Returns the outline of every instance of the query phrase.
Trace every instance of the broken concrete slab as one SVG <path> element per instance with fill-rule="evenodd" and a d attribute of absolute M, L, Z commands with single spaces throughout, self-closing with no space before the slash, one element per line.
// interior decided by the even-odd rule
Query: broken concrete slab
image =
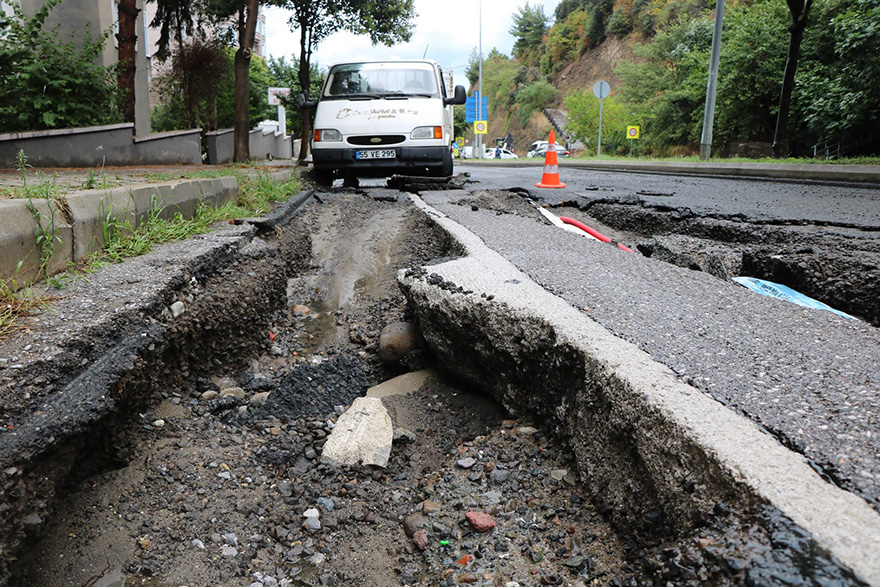
<path fill-rule="evenodd" d="M 379 398 L 371 397 L 362 397 L 355 400 L 350 408 L 339 417 L 335 427 L 325 443 L 321 459 L 326 464 L 347 466 L 358 464 L 385 467 L 389 460 L 393 438 L 393 428 L 390 416 Z"/>
<path fill-rule="evenodd" d="M 793 452 L 755 424 L 676 376 L 674 372 L 634 345 L 618 337 L 560 297 L 549 293 L 475 235 L 439 210 L 424 203 L 425 193 L 412 201 L 466 252 L 453 260 L 398 272 L 398 282 L 418 317 L 420 328 L 441 366 L 476 387 L 490 392 L 511 414 L 530 413 L 550 422 L 568 435 L 582 481 L 595 495 L 601 495 L 618 521 L 639 525 L 659 511 L 668 523 L 687 528 L 718 503 L 766 507 L 818 546 L 812 556 L 829 558 L 820 564 L 839 565 L 841 577 L 851 573 L 868 584 L 880 585 L 880 516 L 866 501 L 823 480 L 802 455 Z"/>

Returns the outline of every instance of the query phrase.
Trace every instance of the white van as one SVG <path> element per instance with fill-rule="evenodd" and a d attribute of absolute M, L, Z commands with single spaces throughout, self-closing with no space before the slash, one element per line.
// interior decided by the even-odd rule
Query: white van
<path fill-rule="evenodd" d="M 464 86 L 456 86 L 452 97 L 448 96 L 441 69 L 435 61 L 422 60 L 342 63 L 332 66 L 327 74 L 317 105 L 311 149 L 315 176 L 323 183 L 331 183 L 334 177 L 381 177 L 395 174 L 437 176 L 450 176 L 453 172 L 452 144 L 453 140 L 453 118 L 452 105 L 465 104 L 466 96 Z"/>

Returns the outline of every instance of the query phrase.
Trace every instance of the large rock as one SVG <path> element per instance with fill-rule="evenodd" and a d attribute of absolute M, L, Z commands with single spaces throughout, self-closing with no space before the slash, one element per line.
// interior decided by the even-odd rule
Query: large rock
<path fill-rule="evenodd" d="M 437 373 L 432 369 L 422 369 L 424 370 L 406 373 L 369 388 L 366 393 L 367 397 L 372 397 L 381 398 L 398 395 L 410 395 L 421 388 L 428 379 Z"/>
<path fill-rule="evenodd" d="M 323 462 L 333 465 L 351 465 L 359 463 L 385 468 L 389 459 L 393 440 L 393 428 L 390 416 L 379 398 L 361 397 L 356 399 L 350 408 L 340 416 L 335 427 L 325 443 L 321 457 Z"/>
<path fill-rule="evenodd" d="M 381 331 L 378 346 L 378 357 L 384 364 L 392 364 L 396 363 L 409 353 L 420 348 L 421 342 L 421 335 L 416 324 L 405 322 L 397 322 L 388 325 Z"/>

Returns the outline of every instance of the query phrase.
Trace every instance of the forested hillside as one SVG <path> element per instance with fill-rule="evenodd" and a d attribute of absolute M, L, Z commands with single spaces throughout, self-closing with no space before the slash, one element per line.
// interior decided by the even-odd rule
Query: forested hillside
<path fill-rule="evenodd" d="M 592 93 L 593 84 L 601 79 L 611 83 L 611 96 L 603 101 L 602 153 L 624 152 L 630 147 L 624 133 L 627 125 L 640 125 L 639 153 L 658 155 L 698 154 L 707 84 L 715 5 L 704 0 L 563 0 L 552 14 L 544 14 L 542 7 L 523 6 L 516 14 L 511 32 L 516 40 L 511 57 L 492 50 L 483 65 L 483 88 L 489 101 L 491 137 L 512 132 L 519 150 L 548 132 L 550 125 L 540 111 L 548 106 L 568 112 L 568 132 L 593 152 L 597 135 L 599 102 Z M 880 0 L 738 0 L 728 0 L 725 5 L 712 154 L 770 156 L 774 135 L 782 137 L 783 154 L 811 156 L 814 146 L 839 146 L 842 155 L 867 155 L 880 153 Z M 777 133 L 777 118 L 793 22 L 806 23 L 798 52 L 786 134 Z M 475 51 L 468 72 L 469 81 L 476 83 L 478 63 Z"/>

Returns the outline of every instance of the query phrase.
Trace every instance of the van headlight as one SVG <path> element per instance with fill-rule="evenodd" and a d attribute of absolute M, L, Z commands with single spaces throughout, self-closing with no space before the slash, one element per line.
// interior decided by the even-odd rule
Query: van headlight
<path fill-rule="evenodd" d="M 420 139 L 443 139 L 443 130 L 442 126 L 426 126 L 424 127 L 418 127 L 413 130 L 410 137 L 415 140 Z"/>
<path fill-rule="evenodd" d="M 342 140 L 342 135 L 338 130 L 332 129 L 316 129 L 314 132 L 314 142 L 338 142 Z"/>

